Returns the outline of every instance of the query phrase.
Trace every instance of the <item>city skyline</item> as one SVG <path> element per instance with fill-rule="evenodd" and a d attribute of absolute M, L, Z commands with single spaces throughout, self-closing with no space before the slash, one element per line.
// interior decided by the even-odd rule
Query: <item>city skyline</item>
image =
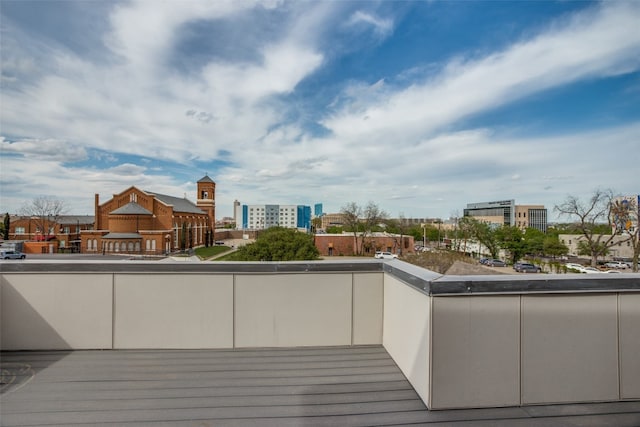
<path fill-rule="evenodd" d="M 272 2 L 38 2 L 4 0 L 0 12 L 2 70 L 0 210 L 14 213 L 35 197 L 46 195 L 64 200 L 70 214 L 93 214 L 93 193 L 105 198 L 132 185 L 142 190 L 194 199 L 197 179 L 207 173 L 216 183 L 216 217 L 233 217 L 233 203 L 324 205 L 324 212 L 338 212 L 345 204 L 375 202 L 391 216 L 448 218 L 460 214 L 468 203 L 513 199 L 519 204 L 542 204 L 549 210 L 549 221 L 558 219 L 552 209 L 570 194 L 587 199 L 596 188 L 611 188 L 621 195 L 638 194 L 637 172 L 640 154 L 640 4 L 636 2 Z"/>

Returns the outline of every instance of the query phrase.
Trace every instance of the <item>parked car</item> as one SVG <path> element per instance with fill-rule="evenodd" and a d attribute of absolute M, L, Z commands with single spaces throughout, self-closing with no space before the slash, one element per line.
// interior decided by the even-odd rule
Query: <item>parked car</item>
<path fill-rule="evenodd" d="M 491 260 L 487 258 L 480 258 L 479 263 L 485 265 Z"/>
<path fill-rule="evenodd" d="M 584 267 L 584 266 L 580 264 L 572 263 L 566 263 L 565 266 L 569 269 L 577 270 L 578 271 L 583 272 L 581 271 Z"/>
<path fill-rule="evenodd" d="M 628 266 L 625 262 L 619 261 L 613 261 L 605 263 L 605 267 L 609 268 L 624 269 L 628 268 Z"/>
<path fill-rule="evenodd" d="M 26 254 L 23 253 L 18 251 L 13 251 L 9 250 L 7 251 L 1 251 L 0 254 L 0 258 L 3 259 L 25 259 L 26 255 Z"/>
<path fill-rule="evenodd" d="M 542 271 L 541 268 L 531 263 L 527 263 L 521 262 L 516 264 L 515 263 L 514 268 L 517 272 L 528 273 L 539 273 Z"/>
<path fill-rule="evenodd" d="M 602 273 L 611 273 L 620 274 L 621 272 L 617 270 L 607 270 Z"/>
<path fill-rule="evenodd" d="M 398 258 L 398 256 L 399 255 L 384 251 L 386 252 L 377 251 L 374 256 L 375 258 L 382 259 L 391 259 Z"/>
<path fill-rule="evenodd" d="M 581 272 L 588 274 L 599 274 L 603 272 L 593 267 L 583 267 Z"/>
<path fill-rule="evenodd" d="M 506 265 L 507 264 L 503 261 L 496 259 L 492 259 L 486 262 L 488 266 L 497 267 L 505 267 Z"/>

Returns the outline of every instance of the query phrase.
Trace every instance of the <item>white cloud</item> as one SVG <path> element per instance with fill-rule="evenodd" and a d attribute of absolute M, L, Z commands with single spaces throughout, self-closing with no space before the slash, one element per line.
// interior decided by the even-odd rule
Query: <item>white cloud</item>
<path fill-rule="evenodd" d="M 141 175 L 147 170 L 147 168 L 135 164 L 125 163 L 105 170 L 105 172 L 111 174 L 119 176 L 124 176 L 131 180 L 133 177 Z"/>
<path fill-rule="evenodd" d="M 123 57 L 130 66 L 131 70 L 140 72 L 146 76 L 153 75 L 156 67 L 163 63 L 166 53 L 170 49 L 176 29 L 185 23 L 195 19 L 219 19 L 253 7 L 260 2 L 252 1 L 241 1 L 189 2 L 163 2 L 162 7 L 158 7 L 157 3 L 144 0 L 137 0 L 128 3 L 117 5 L 111 14 L 110 19 L 113 31 L 107 36 L 105 41 L 112 51 Z"/>
<path fill-rule="evenodd" d="M 324 125 L 340 137 L 350 140 L 374 137 L 388 138 L 399 130 L 411 141 L 469 115 L 488 110 L 534 93 L 563 84 L 599 76 L 607 76 L 637 70 L 640 65 L 640 32 L 636 29 L 640 18 L 640 5 L 636 3 L 613 3 L 590 10 L 548 32 L 539 35 L 531 40 L 520 42 L 502 51 L 479 59 L 466 60 L 460 59 L 450 63 L 438 76 L 390 94 L 386 93 L 363 111 L 357 99 L 323 121 Z"/>
<path fill-rule="evenodd" d="M 385 19 L 379 18 L 369 13 L 359 10 L 352 14 L 348 22 L 348 25 L 353 26 L 358 26 L 364 24 L 371 26 L 376 34 L 381 37 L 385 37 L 389 35 L 393 30 L 394 23 L 392 19 Z"/>
<path fill-rule="evenodd" d="M 28 159 L 46 161 L 73 162 L 82 161 L 88 158 L 85 148 L 79 145 L 71 144 L 66 141 L 54 140 L 48 140 L 26 139 L 11 142 L 5 139 L 5 137 L 0 137 L 0 152 L 18 154 Z"/>
<path fill-rule="evenodd" d="M 284 22 L 275 42 L 267 41 L 256 49 L 262 54 L 258 62 L 224 62 L 214 58 L 200 70 L 182 75 L 167 67 L 180 28 L 197 20 L 229 19 L 252 8 L 273 8 L 276 2 L 166 2 L 160 7 L 154 2 L 140 1 L 117 5 L 111 15 L 112 32 L 105 36 L 106 44 L 117 57 L 106 64 L 75 56 L 56 44 L 44 45 L 42 51 L 50 73 L 27 88 L 13 93 L 8 90 L 2 106 L 3 134 L 26 135 L 43 140 L 58 139 L 89 148 L 188 163 L 196 159 L 204 161 L 213 159 L 220 150 L 232 151 L 232 156 L 258 142 L 285 113 L 277 104 L 270 105 L 270 97 L 291 93 L 299 82 L 320 67 L 324 56 L 311 45 L 301 44 L 294 36 L 302 30 L 290 22 Z M 313 13 L 304 14 L 305 21 L 321 20 L 327 13 L 324 5 L 315 17 Z M 38 126 L 33 126 L 33 117 L 38 117 Z M 306 36 L 310 44 L 313 37 Z"/>
<path fill-rule="evenodd" d="M 278 94 L 285 94 L 291 92 L 302 79 L 317 68 L 322 63 L 322 55 L 297 45 L 287 42 L 283 44 L 272 46 L 267 46 L 262 53 L 263 59 L 262 64 L 226 64 L 212 63 L 203 70 L 203 76 L 212 92 L 226 98 L 227 104 L 231 105 L 235 102 L 252 105 L 267 96 Z"/>
<path fill-rule="evenodd" d="M 210 173 L 217 182 L 217 212 L 229 216 L 234 198 L 246 203 L 325 203 L 325 210 L 336 211 L 346 202 L 376 200 L 392 214 L 402 211 L 411 216 L 442 216 L 473 201 L 513 198 L 523 202 L 554 204 L 567 193 L 580 194 L 592 190 L 585 182 L 607 182 L 625 192 L 637 191 L 631 170 L 639 163 L 637 145 L 640 123 L 564 136 L 529 137 L 511 136 L 512 129 L 460 128 L 459 120 L 562 85 L 638 70 L 640 66 L 640 33 L 636 28 L 640 18 L 638 3 L 604 3 L 556 24 L 528 40 L 521 40 L 498 52 L 459 58 L 437 69 L 433 64 L 412 64 L 412 68 L 373 83 L 352 80 L 327 109 L 314 109 L 311 116 L 331 131 L 330 135 L 314 136 L 288 115 L 297 107 L 283 104 L 307 78 L 332 67 L 339 58 L 326 35 L 338 21 L 385 38 L 394 32 L 394 20 L 363 11 L 355 11 L 339 2 L 287 3 L 276 11 L 278 21 L 243 59 L 212 55 L 187 72 L 181 72 L 171 63 L 182 59 L 175 50 L 180 32 L 195 22 L 231 22 L 239 16 L 277 6 L 281 3 L 237 2 L 161 2 L 136 1 L 117 5 L 110 16 L 110 32 L 105 35 L 103 62 L 73 54 L 55 43 L 30 38 L 21 44 L 21 34 L 3 47 L 16 80 L 2 92 L 2 135 L 27 135 L 12 142 L 2 139 L 2 207 L 22 205 L 24 194 L 55 194 L 77 207 L 76 212 L 91 213 L 94 192 L 106 197 L 131 185 L 171 195 L 194 194 L 195 182 L 183 183 L 153 162 L 161 159 L 194 171 L 193 162 L 214 160 L 222 150 L 231 164 Z M 110 163 L 108 167 L 71 167 L 68 162 L 85 160 L 90 156 Z M 151 160 L 142 166 L 125 162 L 125 153 Z M 21 45 L 28 45 L 31 56 L 17 54 Z"/>

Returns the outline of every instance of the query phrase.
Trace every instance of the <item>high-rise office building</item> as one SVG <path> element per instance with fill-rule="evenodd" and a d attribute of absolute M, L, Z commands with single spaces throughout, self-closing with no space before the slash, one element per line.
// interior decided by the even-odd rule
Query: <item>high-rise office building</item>
<path fill-rule="evenodd" d="M 508 226 L 515 226 L 523 230 L 527 228 L 534 228 L 544 232 L 547 230 L 547 209 L 542 205 L 516 205 L 515 200 L 507 200 L 466 204 L 468 205 L 464 210 L 464 216 L 472 217 L 484 222 L 497 226 L 507 225 Z"/>

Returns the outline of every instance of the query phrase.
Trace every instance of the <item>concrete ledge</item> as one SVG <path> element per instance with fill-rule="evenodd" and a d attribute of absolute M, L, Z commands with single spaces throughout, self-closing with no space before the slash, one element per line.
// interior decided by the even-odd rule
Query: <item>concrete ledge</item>
<path fill-rule="evenodd" d="M 196 263 L 179 261 L 171 262 L 124 260 L 122 261 L 39 261 L 27 261 L 2 263 L 2 273 L 58 273 L 62 272 L 77 273 L 93 273 L 97 272 L 116 273 L 124 272 L 129 273 L 146 273 L 150 272 L 157 273 L 167 272 L 176 273 L 208 273 L 213 274 L 220 273 L 224 274 L 233 273 L 241 274 L 260 273 L 295 273 L 318 272 L 381 272 L 383 263 L 373 259 L 354 260 L 350 259 L 343 262 L 308 261 L 304 262 L 295 261 L 289 262 L 200 262 Z"/>
<path fill-rule="evenodd" d="M 429 293 L 433 295 L 480 294 L 544 293 L 571 292 L 601 292 L 640 291 L 640 274 L 624 274 L 613 275 L 603 274 L 599 275 L 575 274 L 551 274 L 478 276 L 443 276 L 429 283 L 428 288 Z"/>

